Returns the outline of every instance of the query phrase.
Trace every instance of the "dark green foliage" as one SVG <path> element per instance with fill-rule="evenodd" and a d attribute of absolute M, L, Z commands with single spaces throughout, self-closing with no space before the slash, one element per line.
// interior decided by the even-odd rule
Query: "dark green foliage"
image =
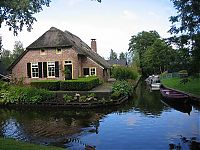
<path fill-rule="evenodd" d="M 0 103 L 3 104 L 16 103 L 14 104 L 23 103 L 33 103 L 42 102 L 46 100 L 52 99 L 54 96 L 55 95 L 51 92 L 44 89 L 39 89 L 28 87 L 10 86 L 6 88 L 8 89 L 1 89 L 0 92 Z"/>
<path fill-rule="evenodd" d="M 73 80 L 57 81 L 59 80 L 42 80 L 32 81 L 30 86 L 38 88 L 47 89 L 52 91 L 56 91 L 60 90 L 65 91 L 85 91 L 90 90 L 98 85 L 99 85 L 99 78 L 95 77 L 89 77 L 85 78 L 81 78 Z"/>
<path fill-rule="evenodd" d="M 66 102 L 71 102 L 73 99 L 73 97 L 67 94 L 66 93 L 63 97 L 63 98 L 65 101 Z"/>
<path fill-rule="evenodd" d="M 13 61 L 19 57 L 24 51 L 25 49 L 23 47 L 23 43 L 20 41 L 15 41 L 14 48 L 12 53 Z"/>
<path fill-rule="evenodd" d="M 62 148 L 50 146 L 46 146 L 42 145 L 31 144 L 27 142 L 24 142 L 13 139 L 7 138 L 2 138 L 1 136 L 0 141 L 0 149 L 3 150 L 65 150 Z"/>
<path fill-rule="evenodd" d="M 79 101 L 82 102 L 86 102 L 87 100 L 87 96 L 83 96 L 85 95 L 81 96 Z"/>
<path fill-rule="evenodd" d="M 111 94 L 111 99 L 115 100 L 119 98 L 121 95 L 119 91 L 116 91 Z"/>
<path fill-rule="evenodd" d="M 111 49 L 110 54 L 109 60 L 116 60 L 117 58 L 117 53 L 115 52 Z"/>
<path fill-rule="evenodd" d="M 28 31 L 31 31 L 32 27 L 32 25 L 36 20 L 36 19 L 33 15 L 41 11 L 42 11 L 42 6 L 47 5 L 45 6 L 49 6 L 50 0 L 19 0 L 1 0 L 0 3 L 0 29 L 2 24 L 5 20 L 5 24 L 9 27 L 9 31 L 13 29 L 14 35 L 17 35 L 18 31 L 22 31 L 24 25 L 25 26 L 26 26 Z"/>
<path fill-rule="evenodd" d="M 172 24 L 171 29 L 168 31 L 175 36 L 169 39 L 171 42 L 179 47 L 179 51 L 181 52 L 183 60 L 182 61 L 184 66 L 186 63 L 186 69 L 189 69 L 189 72 L 193 74 L 198 73 L 200 72 L 200 51 L 199 53 L 200 47 L 200 1 L 198 0 L 170 0 L 173 2 L 174 6 L 177 11 L 177 15 L 176 16 L 172 16 L 170 17 L 170 21 Z"/>
<path fill-rule="evenodd" d="M 158 38 L 159 40 L 160 36 L 156 31 L 151 31 L 147 32 L 145 31 L 141 31 L 143 32 L 139 32 L 137 35 L 133 35 L 130 40 L 129 47 L 129 51 L 133 56 L 133 61 L 134 61 L 138 60 L 139 62 L 139 66 L 141 70 L 141 73 L 144 74 L 145 74 L 144 69 L 145 65 L 144 64 L 144 55 L 150 45 L 151 46 Z"/>
<path fill-rule="evenodd" d="M 80 78 L 76 80 L 71 80 L 61 81 L 60 84 L 60 90 L 67 91 L 85 91 L 90 90 L 98 85 L 99 85 L 99 79 L 95 77 L 90 77 L 86 78 Z"/>
<path fill-rule="evenodd" d="M 112 77 L 113 77 L 118 80 L 124 80 L 131 79 L 135 80 L 138 76 L 138 74 L 133 68 L 127 67 L 115 66 L 117 67 L 112 67 L 111 71 Z"/>
<path fill-rule="evenodd" d="M 113 93 L 115 93 L 116 96 L 118 94 L 114 92 L 118 92 L 121 96 L 131 96 L 133 92 L 133 87 L 126 81 L 118 81 L 114 83 L 112 87 Z"/>
<path fill-rule="evenodd" d="M 60 81 L 56 80 L 39 80 L 35 81 L 32 81 L 31 84 L 32 87 L 46 89 L 53 91 L 56 91 L 60 89 Z"/>
<path fill-rule="evenodd" d="M 125 53 L 121 52 L 119 55 L 119 59 L 121 60 L 122 59 L 126 59 L 126 57 Z"/>

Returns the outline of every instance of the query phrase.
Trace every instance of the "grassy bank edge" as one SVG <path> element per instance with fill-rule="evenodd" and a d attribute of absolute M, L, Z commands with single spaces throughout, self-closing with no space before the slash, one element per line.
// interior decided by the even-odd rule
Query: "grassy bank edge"
<path fill-rule="evenodd" d="M 5 138 L 0 137 L 0 150 L 62 150 L 64 149 L 52 146 L 47 146 L 32 144 L 24 142 L 13 140 L 15 139 Z"/>
<path fill-rule="evenodd" d="M 199 97 L 200 95 L 200 80 L 199 78 L 193 79 L 190 78 L 190 82 L 185 83 L 185 84 L 179 82 L 183 79 L 179 78 L 169 78 L 167 79 L 162 79 L 161 81 L 164 86 L 175 89 L 186 92 Z"/>

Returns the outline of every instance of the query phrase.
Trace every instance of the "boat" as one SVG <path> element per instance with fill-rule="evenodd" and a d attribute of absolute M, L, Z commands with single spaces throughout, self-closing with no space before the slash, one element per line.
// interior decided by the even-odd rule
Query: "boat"
<path fill-rule="evenodd" d="M 148 86 L 149 85 L 151 89 L 152 90 L 159 90 L 161 85 L 159 78 L 159 76 L 157 75 L 153 75 L 151 76 L 150 76 L 146 79 L 145 80 Z"/>
<path fill-rule="evenodd" d="M 159 90 L 161 85 L 160 80 L 153 80 L 151 84 L 152 91 L 153 90 Z"/>
<path fill-rule="evenodd" d="M 184 102 L 184 103 L 188 102 L 189 98 L 189 95 L 186 94 L 172 89 L 167 88 L 162 85 L 161 87 L 160 85 L 160 91 L 163 97 L 163 98 L 176 102 Z"/>

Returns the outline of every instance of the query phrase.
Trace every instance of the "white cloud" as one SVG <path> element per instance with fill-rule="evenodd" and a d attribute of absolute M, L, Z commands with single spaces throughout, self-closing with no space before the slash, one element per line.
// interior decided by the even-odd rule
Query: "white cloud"
<path fill-rule="evenodd" d="M 124 10 L 122 13 L 122 18 L 124 18 L 128 20 L 137 20 L 138 19 L 138 15 L 137 14 L 133 12 L 128 10 Z"/>

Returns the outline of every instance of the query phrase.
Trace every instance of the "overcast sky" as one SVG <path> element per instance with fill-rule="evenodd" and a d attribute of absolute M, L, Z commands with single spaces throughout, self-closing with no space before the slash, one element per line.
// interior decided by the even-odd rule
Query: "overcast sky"
<path fill-rule="evenodd" d="M 138 32 L 145 31 L 156 30 L 163 38 L 171 36 L 167 32 L 170 28 L 171 24 L 169 21 L 169 17 L 176 14 L 175 10 L 171 1 L 169 0 L 102 0 L 101 4 L 94 0 L 52 0 L 49 7 L 44 7 L 43 11 L 36 15 L 37 22 L 34 23 L 33 28 L 31 32 L 26 31 L 26 28 L 16 36 L 13 36 L 13 32 L 8 30 L 8 28 L 4 23 L 0 29 L 0 33 L 2 37 L 3 47 L 6 49 L 13 50 L 14 41 L 20 40 L 23 44 L 25 48 L 26 47 L 33 42 L 40 36 L 45 32 L 52 26 L 62 30 L 67 30 L 81 38 L 85 42 L 90 46 L 90 40 L 93 38 L 97 39 L 97 52 L 105 58 L 109 58 L 110 50 L 112 49 L 119 54 L 121 52 L 126 52 L 128 48 L 128 44 L 130 39 L 132 35 L 136 35 Z"/>

